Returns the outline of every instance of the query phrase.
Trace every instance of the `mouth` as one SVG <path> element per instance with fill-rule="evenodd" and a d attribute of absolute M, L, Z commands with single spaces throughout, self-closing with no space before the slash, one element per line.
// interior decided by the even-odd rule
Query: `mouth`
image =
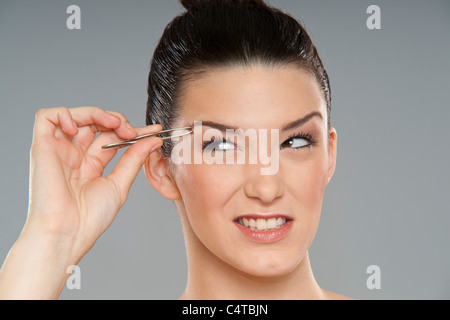
<path fill-rule="evenodd" d="M 245 216 L 247 217 L 241 217 L 233 221 L 253 231 L 266 231 L 280 228 L 288 222 L 294 220 L 283 216 L 277 216 L 265 218 L 259 217 L 251 217 Z"/>
<path fill-rule="evenodd" d="M 260 216 L 243 216 L 238 218 L 233 221 L 240 231 L 251 241 L 263 243 L 270 243 L 281 240 L 287 236 L 293 224 L 293 219 L 288 217 L 279 215 L 264 216 L 258 215 Z"/>

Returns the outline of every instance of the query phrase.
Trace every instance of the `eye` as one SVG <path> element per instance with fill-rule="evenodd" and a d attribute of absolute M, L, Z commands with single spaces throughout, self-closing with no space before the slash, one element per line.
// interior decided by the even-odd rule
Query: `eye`
<path fill-rule="evenodd" d="M 281 144 L 281 148 L 287 148 L 298 149 L 313 145 L 314 144 L 312 138 L 309 134 L 300 134 L 291 137 L 285 141 Z"/>
<path fill-rule="evenodd" d="M 234 144 L 223 139 L 222 140 L 218 139 L 217 140 L 213 137 L 214 138 L 209 141 L 204 141 L 202 145 L 203 149 L 208 148 L 209 150 L 218 151 L 234 150 L 237 147 Z"/>

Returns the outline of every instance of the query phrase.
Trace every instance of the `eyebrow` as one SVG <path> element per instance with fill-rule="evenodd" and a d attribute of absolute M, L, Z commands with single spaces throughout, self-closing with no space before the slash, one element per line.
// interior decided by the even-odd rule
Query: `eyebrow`
<path fill-rule="evenodd" d="M 306 123 L 311 119 L 315 117 L 317 117 L 323 120 L 323 118 L 322 114 L 318 111 L 314 111 L 301 118 L 294 121 L 290 122 L 283 126 L 281 130 L 282 132 L 285 131 L 289 130 L 294 129 L 301 126 Z"/>
<path fill-rule="evenodd" d="M 317 117 L 318 118 L 323 119 L 323 118 L 322 114 L 318 111 L 314 111 L 306 115 L 299 119 L 293 121 L 286 124 L 281 128 L 281 132 L 282 132 L 294 129 L 301 126 L 306 123 L 313 118 Z M 227 129 L 238 130 L 238 127 L 237 127 L 230 125 L 223 124 L 211 121 L 201 121 L 202 126 L 206 126 L 217 129 L 222 132 L 225 132 Z M 194 127 L 194 125 L 191 126 Z"/>

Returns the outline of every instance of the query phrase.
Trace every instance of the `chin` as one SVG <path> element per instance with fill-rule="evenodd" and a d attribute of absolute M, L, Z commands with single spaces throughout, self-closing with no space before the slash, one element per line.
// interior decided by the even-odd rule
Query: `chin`
<path fill-rule="evenodd" d="M 260 257 L 251 256 L 253 257 L 247 257 L 246 262 L 240 263 L 238 269 L 248 275 L 253 277 L 264 278 L 278 278 L 283 277 L 288 275 L 299 267 L 303 258 L 299 254 L 298 256 L 283 254 L 284 255 L 276 254 L 268 255 L 263 257 L 259 256 Z"/>

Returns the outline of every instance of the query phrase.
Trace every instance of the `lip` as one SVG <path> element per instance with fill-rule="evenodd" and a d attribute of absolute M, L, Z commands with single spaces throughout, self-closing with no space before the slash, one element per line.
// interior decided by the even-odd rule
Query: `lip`
<path fill-rule="evenodd" d="M 293 218 L 289 216 L 281 214 L 275 214 L 277 213 L 271 214 L 264 214 L 250 213 L 252 214 L 248 214 L 240 216 L 235 219 L 235 221 L 239 220 L 240 218 L 255 219 L 265 219 L 276 218 L 280 217 L 285 218 L 288 220 L 293 220 Z"/>
<path fill-rule="evenodd" d="M 249 214 L 250 215 L 245 215 L 238 218 L 233 221 L 237 228 L 250 240 L 254 242 L 263 243 L 271 243 L 279 241 L 285 238 L 289 233 L 292 227 L 294 220 L 290 217 L 284 215 L 274 214 L 263 215 Z M 264 231 L 255 231 L 242 225 L 238 221 L 239 219 L 244 217 L 248 219 L 250 218 L 255 219 L 267 219 L 279 217 L 283 217 L 287 220 L 285 224 L 279 228 L 275 229 L 271 229 Z"/>

